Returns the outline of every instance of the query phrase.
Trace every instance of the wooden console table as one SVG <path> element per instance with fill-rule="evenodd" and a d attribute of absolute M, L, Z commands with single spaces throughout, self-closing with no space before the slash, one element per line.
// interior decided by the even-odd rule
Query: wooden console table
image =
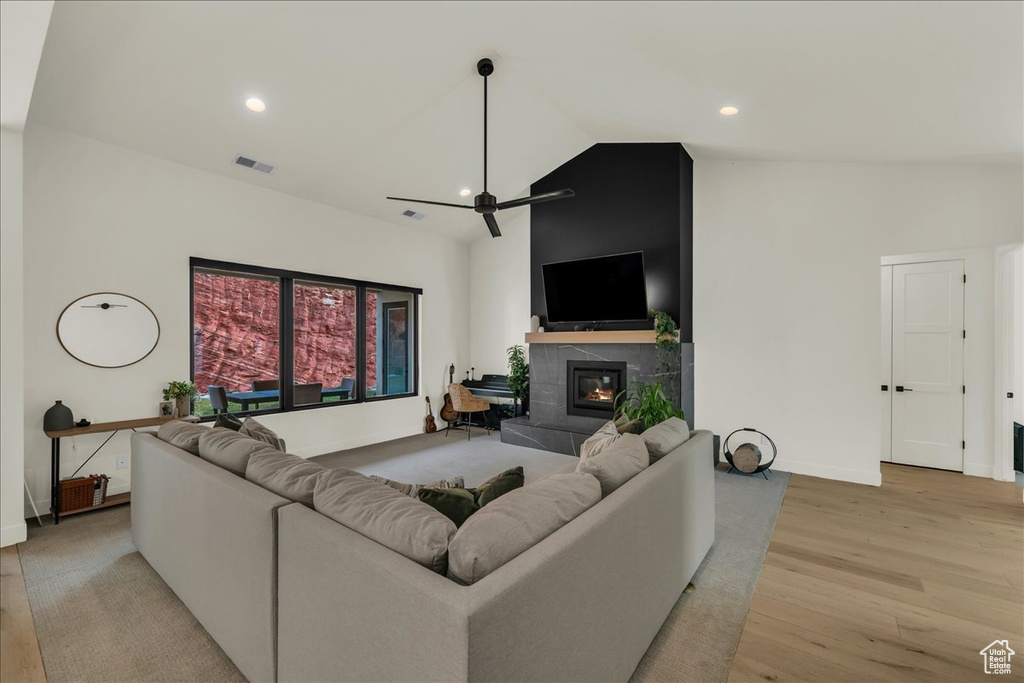
<path fill-rule="evenodd" d="M 187 421 L 198 421 L 198 417 L 190 416 L 185 418 L 156 417 L 103 423 L 96 423 L 83 427 L 74 427 L 70 429 L 44 432 L 51 440 L 51 511 L 55 525 L 59 523 L 61 515 L 60 508 L 60 438 L 100 433 L 110 433 L 109 437 L 92 453 L 72 475 L 72 477 L 120 431 L 128 429 L 134 431 L 139 428 L 158 426 L 176 419 Z M 130 492 L 107 497 L 104 503 L 63 513 L 65 515 L 76 514 L 130 502 Z"/>

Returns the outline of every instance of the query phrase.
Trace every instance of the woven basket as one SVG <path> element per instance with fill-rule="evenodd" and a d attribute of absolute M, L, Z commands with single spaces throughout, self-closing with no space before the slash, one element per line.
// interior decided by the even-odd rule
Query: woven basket
<path fill-rule="evenodd" d="M 95 486 L 95 480 L 91 477 L 80 477 L 72 479 L 62 480 L 60 484 L 60 512 L 64 513 L 93 506 Z"/>

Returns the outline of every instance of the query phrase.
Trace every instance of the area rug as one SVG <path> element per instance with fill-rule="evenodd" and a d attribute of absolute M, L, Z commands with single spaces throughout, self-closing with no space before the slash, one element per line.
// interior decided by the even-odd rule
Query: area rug
<path fill-rule="evenodd" d="M 245 681 L 244 677 L 131 544 L 129 507 L 123 506 L 63 519 L 59 526 L 30 527 L 28 541 L 20 545 L 22 568 L 47 677 L 51 683 L 70 681 Z M 693 580 L 696 591 L 682 596 L 635 672 L 633 681 L 726 681 L 789 477 L 777 472 L 770 480 L 716 471 L 716 541 Z"/>

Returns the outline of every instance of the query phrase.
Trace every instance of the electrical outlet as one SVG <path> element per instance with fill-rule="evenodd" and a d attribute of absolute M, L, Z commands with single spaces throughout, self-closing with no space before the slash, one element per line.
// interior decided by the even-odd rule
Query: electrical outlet
<path fill-rule="evenodd" d="M 127 469 L 128 465 L 128 456 L 121 456 L 116 459 L 116 469 L 120 470 Z"/>

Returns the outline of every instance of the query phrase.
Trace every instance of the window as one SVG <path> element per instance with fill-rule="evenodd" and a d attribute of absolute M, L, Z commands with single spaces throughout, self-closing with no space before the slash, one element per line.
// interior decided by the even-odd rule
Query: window
<path fill-rule="evenodd" d="M 220 412 L 247 413 L 277 412 L 414 395 L 418 390 L 416 356 L 418 289 L 228 263 L 193 258 L 192 263 L 192 377 L 200 393 L 195 402 L 195 414 L 206 418 Z"/>

